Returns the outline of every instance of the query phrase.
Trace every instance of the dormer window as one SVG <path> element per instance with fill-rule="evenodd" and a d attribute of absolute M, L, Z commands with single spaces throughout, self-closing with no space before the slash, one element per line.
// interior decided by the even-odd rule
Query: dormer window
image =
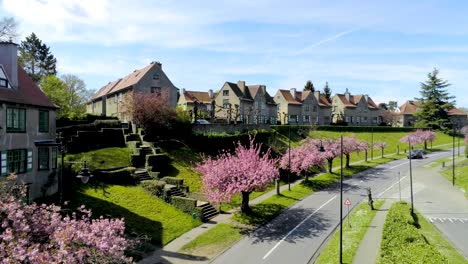
<path fill-rule="evenodd" d="M 153 76 L 153 80 L 159 80 L 159 74 L 154 74 Z"/>
<path fill-rule="evenodd" d="M 12 88 L 11 85 L 10 81 L 9 81 L 7 76 L 3 67 L 3 65 L 0 65 L 0 88 Z"/>
<path fill-rule="evenodd" d="M 0 87 L 4 88 L 8 88 L 8 80 L 4 78 L 0 78 Z"/>

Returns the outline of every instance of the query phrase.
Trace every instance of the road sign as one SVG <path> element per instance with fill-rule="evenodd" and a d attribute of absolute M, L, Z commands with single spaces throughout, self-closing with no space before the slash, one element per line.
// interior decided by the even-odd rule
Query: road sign
<path fill-rule="evenodd" d="M 344 203 L 345 205 L 350 206 L 352 205 L 350 199 L 348 198 L 347 197 Z"/>

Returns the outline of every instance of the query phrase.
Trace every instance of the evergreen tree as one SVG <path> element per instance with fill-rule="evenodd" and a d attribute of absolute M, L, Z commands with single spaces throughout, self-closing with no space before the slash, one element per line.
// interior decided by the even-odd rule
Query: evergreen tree
<path fill-rule="evenodd" d="M 312 82 L 309 80 L 308 80 L 305 85 L 304 87 L 304 91 L 309 91 L 314 92 L 315 90 L 315 89 Z"/>
<path fill-rule="evenodd" d="M 395 112 L 398 107 L 398 105 L 397 101 L 389 101 L 387 107 L 388 105 L 388 110 L 392 112 Z"/>
<path fill-rule="evenodd" d="M 56 64 L 57 62 L 55 57 L 51 53 L 49 47 L 40 40 L 34 33 L 30 33 L 32 34 L 22 41 L 19 47 L 19 63 L 26 71 L 35 82 L 38 82 L 40 79 L 49 75 L 56 75 Z"/>
<path fill-rule="evenodd" d="M 447 111 L 454 106 L 454 96 L 450 96 L 446 89 L 450 84 L 445 80 L 438 77 L 439 71 L 435 68 L 432 72 L 428 73 L 426 82 L 421 83 L 421 91 L 420 89 L 421 98 L 414 98 L 421 103 L 418 110 L 415 115 L 419 120 L 415 123 L 415 127 L 430 127 L 435 129 L 443 127 L 450 122 L 449 120 Z"/>
<path fill-rule="evenodd" d="M 330 101 L 331 101 L 331 94 L 332 92 L 328 84 L 328 83 L 327 81 L 323 89 L 323 93 L 326 98 Z"/>

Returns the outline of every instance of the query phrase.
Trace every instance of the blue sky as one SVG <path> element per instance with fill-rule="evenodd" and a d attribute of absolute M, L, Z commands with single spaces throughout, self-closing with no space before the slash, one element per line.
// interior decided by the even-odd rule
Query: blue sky
<path fill-rule="evenodd" d="M 249 84 L 265 84 L 272 95 L 277 89 L 302 88 L 307 80 L 312 80 L 316 88 L 321 90 L 327 80 L 333 93 L 343 93 L 347 87 L 352 94 L 369 94 L 377 103 L 395 100 L 400 104 L 419 95 L 420 83 L 434 67 L 440 69 L 440 76 L 453 84 L 447 89 L 456 99 L 457 106 L 468 107 L 468 18 L 465 14 L 468 6 L 464 1 L 382 1 L 374 0 L 344 1 L 214 0 L 194 1 L 176 0 L 145 1 L 101 0 L 1 0 L 0 16 L 14 16 L 20 23 L 20 40 L 34 31 L 49 47 L 58 60 L 59 74 L 74 74 L 83 79 L 89 89 L 98 89 L 107 83 L 145 66 L 152 61 L 161 61 L 165 72 L 177 87 L 192 90 L 217 90 L 227 81 L 245 80 Z"/>

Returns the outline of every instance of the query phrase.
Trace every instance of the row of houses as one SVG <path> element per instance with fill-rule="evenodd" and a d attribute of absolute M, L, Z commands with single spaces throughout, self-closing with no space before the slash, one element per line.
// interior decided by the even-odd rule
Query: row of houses
<path fill-rule="evenodd" d="M 87 106 L 87 113 L 110 116 L 116 116 L 125 121 L 129 121 L 130 117 L 126 116 L 123 106 L 126 98 L 130 91 L 141 92 L 155 95 L 165 93 L 168 97 L 169 104 L 174 107 L 178 106 L 196 116 L 210 119 L 211 121 L 233 123 L 256 124 L 279 124 L 320 125 L 343 124 L 355 126 L 376 126 L 384 122 L 385 108 L 375 103 L 371 97 L 366 94 L 360 95 L 353 95 L 347 90 L 342 94 L 336 94 L 329 99 L 319 91 L 306 91 L 293 88 L 285 90 L 280 88 L 273 97 L 268 93 L 265 85 L 247 85 L 245 81 L 227 82 L 216 92 L 211 89 L 207 91 L 192 91 L 175 87 L 162 69 L 162 64 L 158 62 L 152 62 L 151 64 L 124 77 L 109 83 L 98 91 Z M 417 102 L 407 101 L 400 108 L 398 112 L 394 113 L 396 120 L 392 125 L 404 127 L 410 127 L 414 125 L 415 119 L 414 113 L 418 110 Z M 448 113 L 452 120 L 460 124 L 467 124 L 467 114 L 453 107 Z"/>

